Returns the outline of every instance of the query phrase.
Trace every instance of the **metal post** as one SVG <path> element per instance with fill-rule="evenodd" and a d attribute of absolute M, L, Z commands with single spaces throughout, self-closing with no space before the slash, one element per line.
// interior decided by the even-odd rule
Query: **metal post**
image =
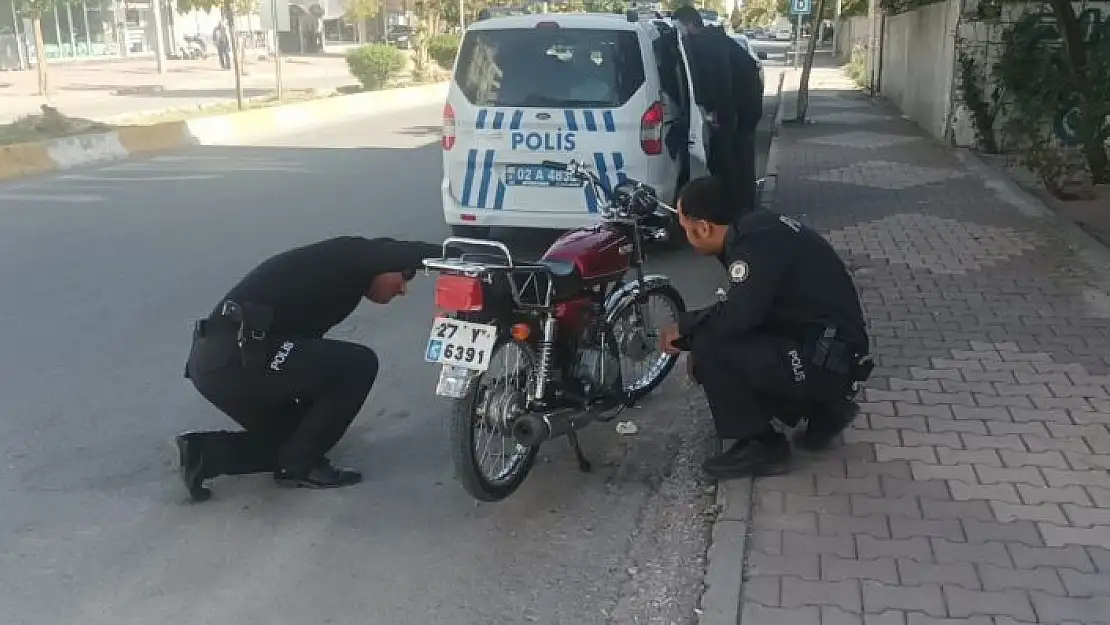
<path fill-rule="evenodd" d="M 465 31 L 465 0 L 458 0 L 458 9 L 460 13 L 459 17 L 460 21 L 460 34 Z"/>
<path fill-rule="evenodd" d="M 798 12 L 797 16 L 796 31 L 794 46 L 793 66 L 796 70 L 799 66 L 799 59 L 802 25 L 802 14 Z"/>
<path fill-rule="evenodd" d="M 270 0 L 271 8 L 271 18 L 274 41 L 274 56 L 275 70 L 276 96 L 278 101 L 283 100 L 283 86 L 282 67 L 280 45 L 280 37 L 277 0 Z"/>
<path fill-rule="evenodd" d="M 151 0 L 151 10 L 153 14 L 155 37 L 155 51 L 157 70 L 159 74 L 165 74 L 165 49 L 164 34 L 162 26 L 162 22 L 161 5 L 159 0 Z"/>

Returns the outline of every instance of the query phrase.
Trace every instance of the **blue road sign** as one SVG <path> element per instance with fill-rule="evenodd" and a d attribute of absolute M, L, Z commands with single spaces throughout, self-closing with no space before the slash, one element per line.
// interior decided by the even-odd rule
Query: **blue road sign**
<path fill-rule="evenodd" d="M 809 15 L 812 11 L 812 0 L 791 0 L 791 13 L 795 15 Z"/>

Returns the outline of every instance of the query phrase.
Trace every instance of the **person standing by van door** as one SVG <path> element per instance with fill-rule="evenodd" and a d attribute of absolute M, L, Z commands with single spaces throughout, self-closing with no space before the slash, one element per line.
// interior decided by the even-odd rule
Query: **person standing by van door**
<path fill-rule="evenodd" d="M 739 190 L 743 197 L 749 197 L 757 206 L 756 187 L 756 132 L 763 113 L 763 87 L 757 63 L 750 53 L 730 38 L 721 30 L 721 37 L 731 43 L 730 58 L 737 122 L 734 136 Z"/>
<path fill-rule="evenodd" d="M 735 99 L 733 91 L 734 86 L 730 47 L 736 45 L 724 35 L 720 38 L 713 33 L 715 29 L 706 27 L 700 14 L 694 7 L 686 5 L 676 9 L 672 15 L 685 37 L 695 102 L 700 107 L 710 127 L 707 166 L 710 174 L 725 181 L 730 189 L 737 194 L 744 193 L 739 182 L 736 132 L 737 124 Z"/>

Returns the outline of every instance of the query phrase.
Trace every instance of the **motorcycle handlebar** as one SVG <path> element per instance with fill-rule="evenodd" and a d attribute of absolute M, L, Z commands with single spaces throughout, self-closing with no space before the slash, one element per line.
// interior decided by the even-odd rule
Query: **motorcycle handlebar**
<path fill-rule="evenodd" d="M 673 214 L 678 213 L 675 209 L 658 199 L 651 188 L 637 181 L 633 181 L 635 185 L 627 200 L 618 204 L 615 194 L 608 189 L 594 173 L 577 161 L 572 159 L 568 162 L 563 162 L 546 160 L 542 161 L 541 166 L 547 169 L 558 171 L 568 171 L 576 178 L 592 184 L 603 192 L 611 205 L 616 208 L 626 210 L 633 207 L 637 207 L 641 209 L 638 216 L 646 216 L 653 213 L 658 214 L 660 208 Z"/>

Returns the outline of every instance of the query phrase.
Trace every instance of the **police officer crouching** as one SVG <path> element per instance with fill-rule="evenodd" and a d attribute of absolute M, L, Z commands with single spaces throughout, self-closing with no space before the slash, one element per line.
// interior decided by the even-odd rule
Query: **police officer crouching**
<path fill-rule="evenodd" d="M 403 293 L 424 258 L 440 256 L 441 246 L 383 238 L 337 237 L 286 251 L 267 260 L 250 272 L 222 298 L 208 317 L 196 322 L 185 374 L 202 396 L 243 427 L 244 431 L 187 432 L 175 437 L 180 475 L 193 500 L 202 501 L 212 496 L 204 481 L 218 476 L 271 472 L 281 485 L 315 488 L 334 488 L 358 483 L 362 476 L 356 471 L 333 467 L 324 455 L 340 440 L 366 400 L 378 372 L 379 360 L 372 349 L 358 344 L 322 338 L 326 332 L 349 316 L 363 298 L 384 305 Z"/>
<path fill-rule="evenodd" d="M 858 294 L 849 272 L 833 248 L 817 232 L 787 217 L 742 201 L 739 210 L 721 180 L 712 176 L 692 180 L 679 194 L 679 219 L 691 244 L 700 254 L 715 255 L 726 269 L 730 285 L 725 299 L 706 309 L 684 313 L 677 327 L 663 332 L 663 350 L 691 352 L 693 376 L 704 388 L 719 437 L 738 441 L 732 448 L 704 463 L 705 471 L 717 479 L 774 473 L 789 456 L 790 444 L 772 425 L 772 417 L 794 426 L 804 417 L 808 425 L 795 444 L 812 451 L 827 446 L 855 417 L 859 409 L 854 400 L 859 387 L 870 375 L 869 341 Z"/>

